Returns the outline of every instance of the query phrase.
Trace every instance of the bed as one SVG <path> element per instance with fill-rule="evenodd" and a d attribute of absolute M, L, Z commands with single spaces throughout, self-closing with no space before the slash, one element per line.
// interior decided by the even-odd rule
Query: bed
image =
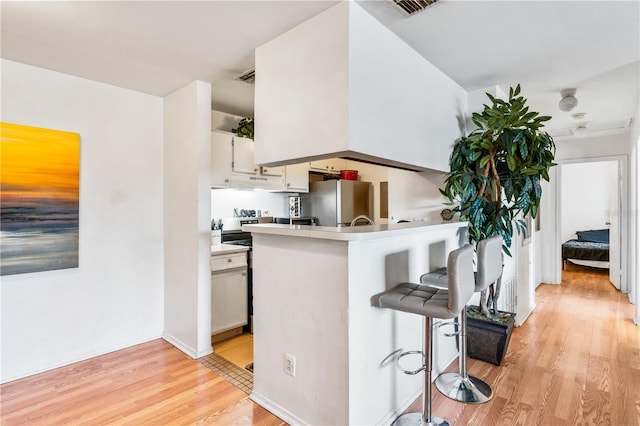
<path fill-rule="evenodd" d="M 576 231 L 577 239 L 571 239 L 562 244 L 562 251 L 563 269 L 568 260 L 581 260 L 586 261 L 609 262 L 609 229 L 598 230 Z"/>

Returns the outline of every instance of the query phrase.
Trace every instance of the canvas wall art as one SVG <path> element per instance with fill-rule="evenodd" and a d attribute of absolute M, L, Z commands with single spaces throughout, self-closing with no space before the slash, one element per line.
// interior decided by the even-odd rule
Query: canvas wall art
<path fill-rule="evenodd" d="M 12 275 L 78 267 L 80 134 L 1 122 L 0 127 L 0 275 Z"/>

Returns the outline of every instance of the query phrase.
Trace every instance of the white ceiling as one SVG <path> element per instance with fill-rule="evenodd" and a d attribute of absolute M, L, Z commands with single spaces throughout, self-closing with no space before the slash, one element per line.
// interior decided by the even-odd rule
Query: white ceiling
<path fill-rule="evenodd" d="M 634 117 L 638 108 L 640 85 L 640 1 L 466 1 L 444 0 L 411 17 L 405 17 L 387 0 L 358 0 L 356 1 L 431 62 L 469 91 L 498 84 L 505 88 L 520 83 L 533 109 L 554 117 L 548 129 L 561 129 L 576 125 L 570 114 L 577 112 L 587 113 L 584 121 L 606 127 L 606 123 Z M 195 79 L 212 82 L 212 108 L 247 117 L 253 113 L 253 86 L 232 78 L 254 65 L 253 49 L 338 2 L 309 0 L 287 1 L 86 1 L 36 2 L 3 0 L 1 4 L 1 57 L 163 97 Z M 578 107 L 570 113 L 559 111 L 560 89 L 577 87 Z"/>

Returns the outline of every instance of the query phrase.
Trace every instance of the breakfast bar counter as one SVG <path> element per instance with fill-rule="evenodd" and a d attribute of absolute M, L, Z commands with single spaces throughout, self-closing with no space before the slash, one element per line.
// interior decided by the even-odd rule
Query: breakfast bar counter
<path fill-rule="evenodd" d="M 467 242 L 466 223 L 454 222 L 442 224 L 408 223 L 345 228 L 264 224 L 243 226 L 243 230 L 251 232 L 253 237 L 254 297 L 254 389 L 250 398 L 291 424 L 388 424 L 421 394 L 422 375 L 407 376 L 395 366 L 394 355 L 402 351 L 421 348 L 423 319 L 418 316 L 371 306 L 371 297 L 403 282 L 418 282 L 422 274 L 446 265 L 447 253 Z M 436 336 L 434 344 L 434 373 L 443 370 L 457 357 L 455 339 Z M 403 358 L 404 368 L 415 369 L 420 363 L 420 357 Z M 287 357 L 294 362 L 286 372 Z"/>

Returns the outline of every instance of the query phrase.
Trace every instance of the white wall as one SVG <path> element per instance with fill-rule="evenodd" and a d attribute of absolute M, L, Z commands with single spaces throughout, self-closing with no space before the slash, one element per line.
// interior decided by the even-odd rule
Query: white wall
<path fill-rule="evenodd" d="M 255 50 L 256 81 L 255 88 L 255 162 L 260 164 L 339 152 L 348 144 L 348 14 L 349 2 L 344 2 L 317 15 Z M 296 164 L 302 161 L 289 161 Z"/>
<path fill-rule="evenodd" d="M 631 152 L 630 171 L 630 217 L 632 218 L 629 222 L 629 233 L 631 242 L 630 247 L 629 277 L 630 299 L 636 305 L 636 312 L 635 321 L 636 325 L 640 325 L 640 219 L 640 110 L 638 110 L 635 117 L 630 135 Z"/>
<path fill-rule="evenodd" d="M 211 88 L 209 83 L 196 81 L 174 92 L 165 98 L 164 117 L 165 145 L 164 170 L 164 221 L 165 243 L 164 269 L 165 273 L 165 316 L 163 337 L 193 358 L 212 353 L 210 320 L 211 314 L 210 252 L 211 232 L 210 200 L 211 116 L 210 108 Z"/>
<path fill-rule="evenodd" d="M 232 132 L 232 129 L 237 128 L 242 117 L 234 115 L 219 111 L 211 110 L 211 130 L 220 130 L 228 132 Z"/>
<path fill-rule="evenodd" d="M 467 93 L 455 82 L 414 50 L 404 41 L 378 21 L 355 2 L 348 2 L 350 7 L 349 26 L 349 148 L 357 152 L 402 163 L 440 171 L 449 171 L 448 161 L 454 142 L 464 135 L 465 119 L 467 115 Z"/>
<path fill-rule="evenodd" d="M 216 219 L 233 217 L 233 208 L 244 209 L 262 210 L 262 216 L 289 217 L 288 204 L 288 197 L 294 194 L 286 193 L 273 193 L 260 190 L 240 189 L 211 189 L 211 217 Z"/>
<path fill-rule="evenodd" d="M 562 214 L 560 235 L 563 242 L 568 240 L 577 238 L 575 232 L 594 229 L 605 229 L 609 227 L 606 223 L 610 221 L 610 207 L 617 198 L 617 162 L 613 161 L 564 164 L 559 166 L 561 171 L 561 193 L 560 206 Z"/>
<path fill-rule="evenodd" d="M 163 243 L 162 206 L 163 194 L 162 99 L 144 94 L 2 59 L 2 121 L 74 132 L 81 134 L 80 191 L 79 268 L 1 277 L 1 381 L 5 382 L 156 338 L 161 335 L 163 319 Z"/>
<path fill-rule="evenodd" d="M 440 213 L 444 208 L 450 207 L 444 204 L 449 201 L 440 194 L 439 189 L 444 187 L 444 181 L 445 173 L 434 171 L 430 171 L 418 173 L 395 169 L 389 169 L 389 221 L 408 220 L 425 221 L 429 223 L 443 223 Z"/>

